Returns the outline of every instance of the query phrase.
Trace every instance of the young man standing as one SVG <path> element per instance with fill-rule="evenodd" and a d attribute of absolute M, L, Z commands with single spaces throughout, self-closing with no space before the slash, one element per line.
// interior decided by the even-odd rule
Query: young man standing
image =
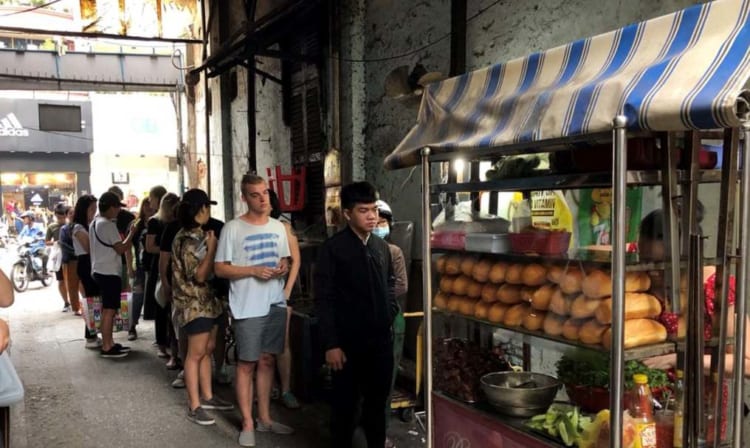
<path fill-rule="evenodd" d="M 125 206 L 114 193 L 106 192 L 99 199 L 99 214 L 92 223 L 89 230 L 89 242 L 91 250 L 91 270 L 95 281 L 100 289 L 102 301 L 102 310 L 101 327 L 102 339 L 101 356 L 107 358 L 120 358 L 128 355 L 129 348 L 113 342 L 113 324 L 116 311 L 120 309 L 120 297 L 122 290 L 122 255 L 132 247 L 132 240 L 135 233 L 135 226 L 131 226 L 125 239 L 123 241 L 114 222 L 121 208 Z"/>
<path fill-rule="evenodd" d="M 326 362 L 333 371 L 332 415 L 331 420 L 332 445 L 336 448 L 351 447 L 360 393 L 363 398 L 361 422 L 369 447 L 382 447 L 385 443 L 385 421 L 383 413 L 389 393 L 393 366 L 393 344 L 390 327 L 399 308 L 395 298 L 395 282 L 388 243 L 371 233 L 378 223 L 378 208 L 376 204 L 376 190 L 367 182 L 358 182 L 342 187 L 341 203 L 344 216 L 348 223 L 347 227 L 326 241 L 322 247 L 316 267 L 315 282 L 316 313 L 319 317 L 321 338 L 325 349 Z"/>
<path fill-rule="evenodd" d="M 45 239 L 45 243 L 49 246 L 60 243 L 60 231 L 62 227 L 66 222 L 66 218 L 69 208 L 63 204 L 59 204 L 54 208 L 55 221 L 48 225 Z M 77 304 L 77 297 L 68 297 L 69 290 L 65 273 L 64 267 L 61 263 L 59 270 L 55 272 L 59 292 L 64 302 L 64 307 L 62 312 L 69 312 L 71 309 L 71 303 Z M 77 308 L 73 311 L 78 312 Z"/>
<path fill-rule="evenodd" d="M 255 175 L 244 175 L 241 184 L 242 197 L 248 209 L 245 214 L 227 223 L 222 230 L 215 260 L 215 272 L 217 276 L 230 280 L 229 303 L 234 319 L 234 329 L 237 342 L 238 363 L 236 373 L 236 386 L 237 400 L 243 419 L 239 442 L 240 446 L 255 447 L 255 431 L 291 434 L 293 429 L 272 420 L 270 414 L 270 397 L 275 367 L 275 355 L 283 352 L 286 321 L 286 306 L 284 292 L 284 277 L 288 270 L 287 258 L 290 254 L 286 231 L 282 223 L 269 217 L 270 206 L 268 188 L 265 180 Z M 252 416 L 253 375 L 257 365 L 258 423 L 254 423 Z"/>

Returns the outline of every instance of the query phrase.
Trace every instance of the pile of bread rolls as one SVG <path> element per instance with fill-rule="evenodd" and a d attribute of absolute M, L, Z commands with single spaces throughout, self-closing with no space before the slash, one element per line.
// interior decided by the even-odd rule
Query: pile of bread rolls
<path fill-rule="evenodd" d="M 510 327 L 520 327 L 588 344 L 602 344 L 608 349 L 611 343 L 612 281 L 609 273 L 595 268 L 585 271 L 576 266 L 543 266 L 537 263 L 523 264 L 498 261 L 473 255 L 448 254 L 437 259 L 436 267 L 440 277 L 439 291 L 433 300 L 436 308 L 477 318 Z M 655 319 L 661 314 L 661 304 L 657 298 L 647 293 L 651 284 L 650 276 L 641 272 L 627 272 L 625 282 L 625 349 L 665 341 L 667 336 L 666 328 Z"/>

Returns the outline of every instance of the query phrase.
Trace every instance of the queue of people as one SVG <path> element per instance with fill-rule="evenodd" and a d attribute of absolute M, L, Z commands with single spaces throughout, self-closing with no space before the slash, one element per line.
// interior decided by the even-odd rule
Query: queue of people
<path fill-rule="evenodd" d="M 128 341 L 137 340 L 140 319 L 154 320 L 156 355 L 168 360 L 165 367 L 180 371 L 172 386 L 187 389 L 187 419 L 202 426 L 216 423 L 209 410 L 231 410 L 235 406 L 213 394 L 212 382 L 231 383 L 224 360 L 226 327 L 231 324 L 236 342 L 237 364 L 234 381 L 236 401 L 243 420 L 238 439 L 240 446 L 255 446 L 255 431 L 290 435 L 294 429 L 272 417 L 270 405 L 277 368 L 281 402 L 291 410 L 300 406 L 290 387 L 291 365 L 289 334 L 291 308 L 287 305 L 300 269 L 301 259 L 298 241 L 290 224 L 282 221 L 279 200 L 262 177 L 249 174 L 242 177 L 240 191 L 248 211 L 225 224 L 211 217 L 212 201 L 204 191 L 195 188 L 179 196 L 160 186 L 151 189 L 135 217 L 122 202 L 122 191 L 115 186 L 98 198 L 83 194 L 73 207 L 55 207 L 56 222 L 47 230 L 46 244 L 60 244 L 63 260 L 57 276 L 65 310 L 80 315 L 82 298 L 101 297 L 101 337 L 85 325 L 86 348 L 97 349 L 102 358 L 125 358 L 131 349 L 113 340 L 113 325 L 123 291 L 130 291 L 133 297 Z M 396 298 L 404 294 L 407 288 L 403 254 L 397 246 L 386 243 L 393 214 L 369 183 L 357 182 L 341 189 L 342 209 L 349 225 L 322 245 L 315 275 L 315 297 L 326 361 L 333 373 L 332 428 L 333 447 L 349 447 L 356 425 L 363 426 L 369 446 L 387 446 L 385 432 L 395 369 L 403 342 L 403 323 L 393 326 L 401 312 Z M 0 321 L 0 345 L 6 328 Z M 361 397 L 361 420 L 355 421 Z M 253 411 L 253 398 L 257 398 L 257 415 Z"/>

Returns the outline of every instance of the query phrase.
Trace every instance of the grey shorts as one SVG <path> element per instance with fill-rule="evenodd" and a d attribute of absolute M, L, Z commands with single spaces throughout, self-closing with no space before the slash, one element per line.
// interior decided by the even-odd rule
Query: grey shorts
<path fill-rule="evenodd" d="M 247 362 L 257 362 L 262 353 L 279 354 L 284 350 L 287 311 L 285 306 L 271 306 L 269 312 L 266 316 L 234 320 L 233 325 L 237 347 L 238 359 Z"/>

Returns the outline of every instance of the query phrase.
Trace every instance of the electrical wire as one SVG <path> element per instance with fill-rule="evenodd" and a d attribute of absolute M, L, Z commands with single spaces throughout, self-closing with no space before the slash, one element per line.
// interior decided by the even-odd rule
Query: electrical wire
<path fill-rule="evenodd" d="M 441 37 L 418 48 L 398 55 L 377 58 L 363 59 L 352 59 L 329 56 L 330 59 L 334 59 L 342 62 L 359 63 L 381 62 L 399 59 L 411 56 L 418 53 L 439 43 L 450 37 L 453 33 L 449 32 Z M 480 16 L 490 9 L 503 1 L 504 0 L 496 0 L 484 8 L 480 8 L 477 12 L 466 20 L 467 24 Z"/>
<path fill-rule="evenodd" d="M 5 17 L 9 16 L 18 15 L 35 11 L 52 5 L 58 3 L 63 0 L 53 0 L 44 4 L 36 6 L 31 8 L 18 11 L 16 11 L 4 14 L 0 14 L 0 17 Z"/>

